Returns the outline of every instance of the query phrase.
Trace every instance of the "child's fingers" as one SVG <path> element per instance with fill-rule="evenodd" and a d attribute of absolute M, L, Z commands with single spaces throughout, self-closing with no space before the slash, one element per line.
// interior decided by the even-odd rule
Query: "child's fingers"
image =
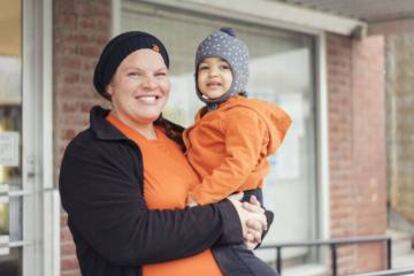
<path fill-rule="evenodd" d="M 261 206 L 261 205 L 256 196 L 252 195 L 250 198 L 250 201 L 249 201 L 251 204 Z"/>
<path fill-rule="evenodd" d="M 243 198 L 244 194 L 243 192 L 238 192 L 240 193 L 231 194 L 233 195 L 228 196 L 228 200 L 229 199 L 239 200 L 239 201 Z"/>
<path fill-rule="evenodd" d="M 187 200 L 187 205 L 188 207 L 192 207 L 197 206 L 197 202 L 195 201 L 190 197 L 188 197 Z"/>

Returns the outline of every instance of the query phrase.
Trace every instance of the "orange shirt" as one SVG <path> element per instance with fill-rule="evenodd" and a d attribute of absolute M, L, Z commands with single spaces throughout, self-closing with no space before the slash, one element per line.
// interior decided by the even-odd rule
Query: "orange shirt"
<path fill-rule="evenodd" d="M 202 180 L 201 184 L 193 185 L 189 194 L 191 199 L 202 205 L 217 202 L 237 191 L 244 191 L 262 187 L 264 178 L 270 168 L 266 158 L 277 150 L 281 144 L 291 123 L 289 115 L 279 107 L 271 103 L 255 99 L 250 99 L 240 96 L 233 96 L 223 103 L 216 110 L 208 112 L 202 117 L 203 109 L 196 115 L 195 124 L 184 132 L 183 136 L 187 149 L 186 155 L 190 163 Z"/>
<path fill-rule="evenodd" d="M 199 182 L 198 177 L 194 172 L 188 163 L 185 157 L 177 145 L 164 134 L 160 129 L 156 128 L 157 139 L 153 140 L 149 140 L 124 124 L 114 116 L 108 115 L 107 120 L 123 133 L 127 137 L 136 143 L 142 152 L 144 168 L 144 197 L 149 209 L 183 209 L 186 205 L 186 199 L 189 187 L 194 182 Z M 143 267 L 143 276 L 220 276 L 222 275 L 218 267 L 210 250 L 207 250 L 199 254 L 176 260 L 161 263 L 145 265 Z"/>

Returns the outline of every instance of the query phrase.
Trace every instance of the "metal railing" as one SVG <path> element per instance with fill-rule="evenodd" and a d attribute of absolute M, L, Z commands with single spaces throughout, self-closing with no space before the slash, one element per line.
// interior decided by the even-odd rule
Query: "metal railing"
<path fill-rule="evenodd" d="M 301 242 L 296 242 L 280 243 L 264 245 L 257 249 L 266 250 L 272 249 L 276 251 L 276 268 L 279 274 L 282 274 L 282 249 L 288 247 L 316 247 L 329 246 L 331 250 L 331 257 L 332 275 L 337 276 L 338 267 L 337 264 L 337 250 L 339 246 L 343 246 L 359 244 L 367 243 L 384 242 L 386 243 L 387 259 L 387 269 L 391 270 L 392 252 L 391 254 L 392 241 L 390 237 L 384 236 L 368 236 L 366 237 L 356 237 L 336 239 L 326 240 L 321 240 Z"/>

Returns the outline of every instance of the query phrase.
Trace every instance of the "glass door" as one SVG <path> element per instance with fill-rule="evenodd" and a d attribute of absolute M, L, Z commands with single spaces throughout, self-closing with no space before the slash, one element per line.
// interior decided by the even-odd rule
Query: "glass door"
<path fill-rule="evenodd" d="M 25 242 L 23 240 L 23 219 L 22 221 L 23 199 L 27 192 L 23 189 L 22 180 L 22 146 L 21 142 L 22 132 L 22 53 L 21 49 L 22 39 L 22 34 L 21 17 L 22 9 L 20 1 L 9 1 L 1 0 L 0 3 L 0 275 L 9 276 L 22 275 L 23 253 L 22 248 Z"/>
<path fill-rule="evenodd" d="M 45 114 L 43 110 L 47 110 L 44 98 L 45 85 L 44 68 L 44 49 L 45 45 L 44 26 L 45 17 L 43 13 L 46 0 L 0 0 L 0 276 L 43 276 L 52 275 L 51 270 L 45 268 L 51 261 L 50 241 L 56 233 L 51 232 L 51 219 L 55 210 L 47 205 L 52 189 L 45 186 L 45 175 L 44 162 L 48 162 L 51 168 L 54 163 L 44 155 L 45 127 Z M 45 233 L 50 233 L 47 239 Z M 52 136 L 49 130 L 48 135 Z"/>

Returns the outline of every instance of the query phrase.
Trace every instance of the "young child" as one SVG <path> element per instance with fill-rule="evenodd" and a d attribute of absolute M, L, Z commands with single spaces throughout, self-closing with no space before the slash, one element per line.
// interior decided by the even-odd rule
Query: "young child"
<path fill-rule="evenodd" d="M 183 136 L 187 151 L 186 155 L 191 165 L 200 177 L 201 183 L 195 184 L 191 189 L 188 196 L 188 205 L 196 204 L 203 205 L 219 201 L 237 192 L 244 192 L 243 201 L 248 201 L 253 194 L 262 203 L 262 192 L 263 180 L 269 169 L 269 164 L 266 158 L 279 148 L 291 123 L 291 119 L 282 109 L 275 105 L 264 101 L 253 99 L 247 99 L 245 90 L 248 78 L 248 64 L 249 54 L 247 46 L 235 36 L 234 31 L 228 28 L 222 28 L 218 31 L 214 32 L 201 42 L 196 52 L 195 63 L 196 90 L 198 96 L 206 105 L 197 113 L 194 125 L 186 130 Z"/>
<path fill-rule="evenodd" d="M 245 91 L 248 77 L 248 61 L 249 55 L 247 46 L 236 37 L 232 29 L 223 28 L 218 31 L 214 32 L 201 42 L 196 52 L 195 63 L 196 90 L 198 97 L 207 104 L 196 115 L 195 124 L 184 132 L 183 137 L 186 148 L 186 155 L 190 163 L 200 178 L 200 183 L 195 184 L 190 189 L 188 197 L 188 206 L 198 204 L 203 205 L 219 201 L 237 192 L 244 192 L 243 201 L 250 201 L 252 194 L 263 204 L 262 192 L 263 180 L 269 169 L 267 157 L 275 152 L 282 142 L 291 123 L 290 117 L 281 109 L 275 105 L 259 100 L 247 99 Z M 249 275 L 272 276 L 277 274 L 268 266 L 243 245 L 235 245 L 231 247 L 233 254 L 229 254 L 228 247 L 213 247 L 213 254 L 217 257 L 231 256 L 228 261 L 220 264 L 223 271 L 228 275 Z"/>

